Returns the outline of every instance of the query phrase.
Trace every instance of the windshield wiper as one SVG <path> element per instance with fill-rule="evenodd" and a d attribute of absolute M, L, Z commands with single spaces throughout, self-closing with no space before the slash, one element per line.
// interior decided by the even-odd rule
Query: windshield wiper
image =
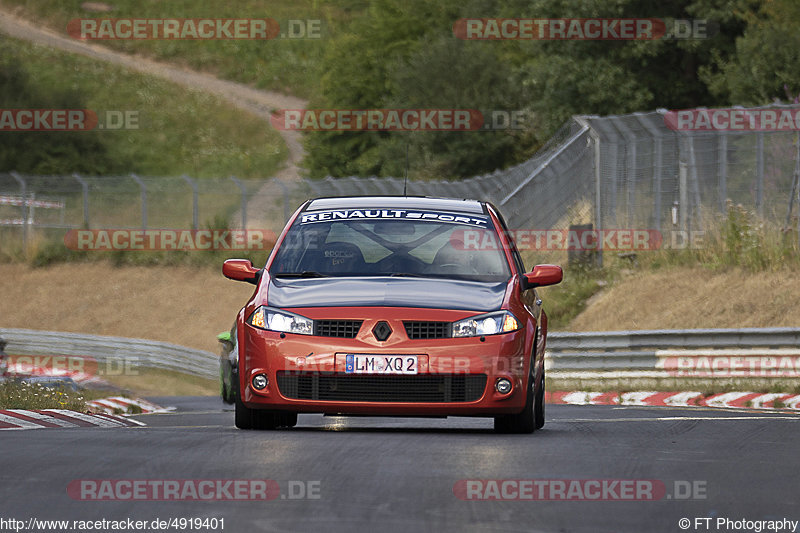
<path fill-rule="evenodd" d="M 414 273 L 406 272 L 395 272 L 391 273 L 385 273 L 379 275 L 387 275 L 391 277 L 403 277 L 424 278 L 429 278 L 434 276 L 427 274 Z"/>
<path fill-rule="evenodd" d="M 328 275 L 324 274 L 314 271 L 304 271 L 299 273 L 297 272 L 288 272 L 276 273 L 274 277 L 300 278 L 316 278 L 329 277 Z"/>

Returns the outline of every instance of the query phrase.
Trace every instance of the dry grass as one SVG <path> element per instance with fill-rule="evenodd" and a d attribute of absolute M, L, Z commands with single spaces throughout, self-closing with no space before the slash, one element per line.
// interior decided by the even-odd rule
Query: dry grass
<path fill-rule="evenodd" d="M 253 285 L 226 280 L 219 269 L 182 267 L 115 267 L 105 263 L 85 263 L 65 263 L 43 268 L 32 268 L 23 264 L 0 264 L 0 293 L 3 299 L 3 310 L 0 316 L 0 327 L 37 329 L 153 339 L 218 353 L 216 334 L 230 328 L 237 312 L 253 292 Z"/>
<path fill-rule="evenodd" d="M 113 385 L 131 393 L 136 396 L 213 396 L 219 394 L 220 388 L 218 380 L 212 380 L 180 373 L 162 370 L 150 369 L 141 369 L 138 375 L 127 375 L 109 376 L 105 378 Z"/>
<path fill-rule="evenodd" d="M 639 329 L 769 327 L 800 326 L 800 278 L 794 270 L 751 272 L 738 268 L 714 271 L 698 267 L 673 267 L 662 271 L 645 271 L 620 279 L 610 288 L 595 296 L 586 309 L 564 329 L 575 331 L 593 331 Z"/>
<path fill-rule="evenodd" d="M 80 411 L 86 411 L 86 402 L 82 392 L 73 391 L 67 388 L 49 388 L 36 384 L 8 380 L 0 383 L 0 409 L 66 409 Z"/>

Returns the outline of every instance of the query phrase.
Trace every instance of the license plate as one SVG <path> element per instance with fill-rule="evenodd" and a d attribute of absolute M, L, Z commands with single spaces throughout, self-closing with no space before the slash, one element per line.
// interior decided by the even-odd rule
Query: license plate
<path fill-rule="evenodd" d="M 347 354 L 345 369 L 346 373 L 362 374 L 418 374 L 418 357 L 415 355 L 380 355 L 358 354 Z"/>

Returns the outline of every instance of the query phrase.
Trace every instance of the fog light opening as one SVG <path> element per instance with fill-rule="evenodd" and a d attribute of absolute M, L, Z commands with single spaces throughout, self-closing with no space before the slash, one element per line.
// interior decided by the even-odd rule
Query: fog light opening
<path fill-rule="evenodd" d="M 252 384 L 253 388 L 260 391 L 264 389 L 268 386 L 269 382 L 267 376 L 264 374 L 256 374 L 252 379 Z"/>
<path fill-rule="evenodd" d="M 500 378 L 496 380 L 495 387 L 496 391 L 501 394 L 506 394 L 510 393 L 512 389 L 512 385 L 511 381 L 505 378 Z"/>

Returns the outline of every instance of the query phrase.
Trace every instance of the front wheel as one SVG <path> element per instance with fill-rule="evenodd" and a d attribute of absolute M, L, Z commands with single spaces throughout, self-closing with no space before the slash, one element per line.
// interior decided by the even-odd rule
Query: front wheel
<path fill-rule="evenodd" d="M 536 429 L 540 429 L 545 425 L 545 375 L 543 370 L 540 385 L 535 394 L 536 398 L 534 412 Z"/>
<path fill-rule="evenodd" d="M 526 403 L 521 413 L 512 415 L 503 415 L 494 417 L 494 428 L 496 432 L 501 433 L 528 434 L 532 433 L 538 428 L 542 427 L 544 423 L 543 396 L 544 381 L 538 389 L 535 386 L 535 372 L 532 360 L 531 367 L 531 373 L 528 380 L 528 385 L 526 393 Z M 539 425 L 539 414 L 541 417 L 541 425 Z"/>
<path fill-rule="evenodd" d="M 246 407 L 241 400 L 240 395 L 237 394 L 235 398 L 235 426 L 240 429 L 246 429 L 244 430 L 254 429 L 254 414 L 255 410 Z"/>
<path fill-rule="evenodd" d="M 239 394 L 235 394 L 235 426 L 240 429 L 272 430 L 281 427 L 291 428 L 297 424 L 298 415 L 294 412 L 253 409 L 249 408 L 243 404 Z"/>

